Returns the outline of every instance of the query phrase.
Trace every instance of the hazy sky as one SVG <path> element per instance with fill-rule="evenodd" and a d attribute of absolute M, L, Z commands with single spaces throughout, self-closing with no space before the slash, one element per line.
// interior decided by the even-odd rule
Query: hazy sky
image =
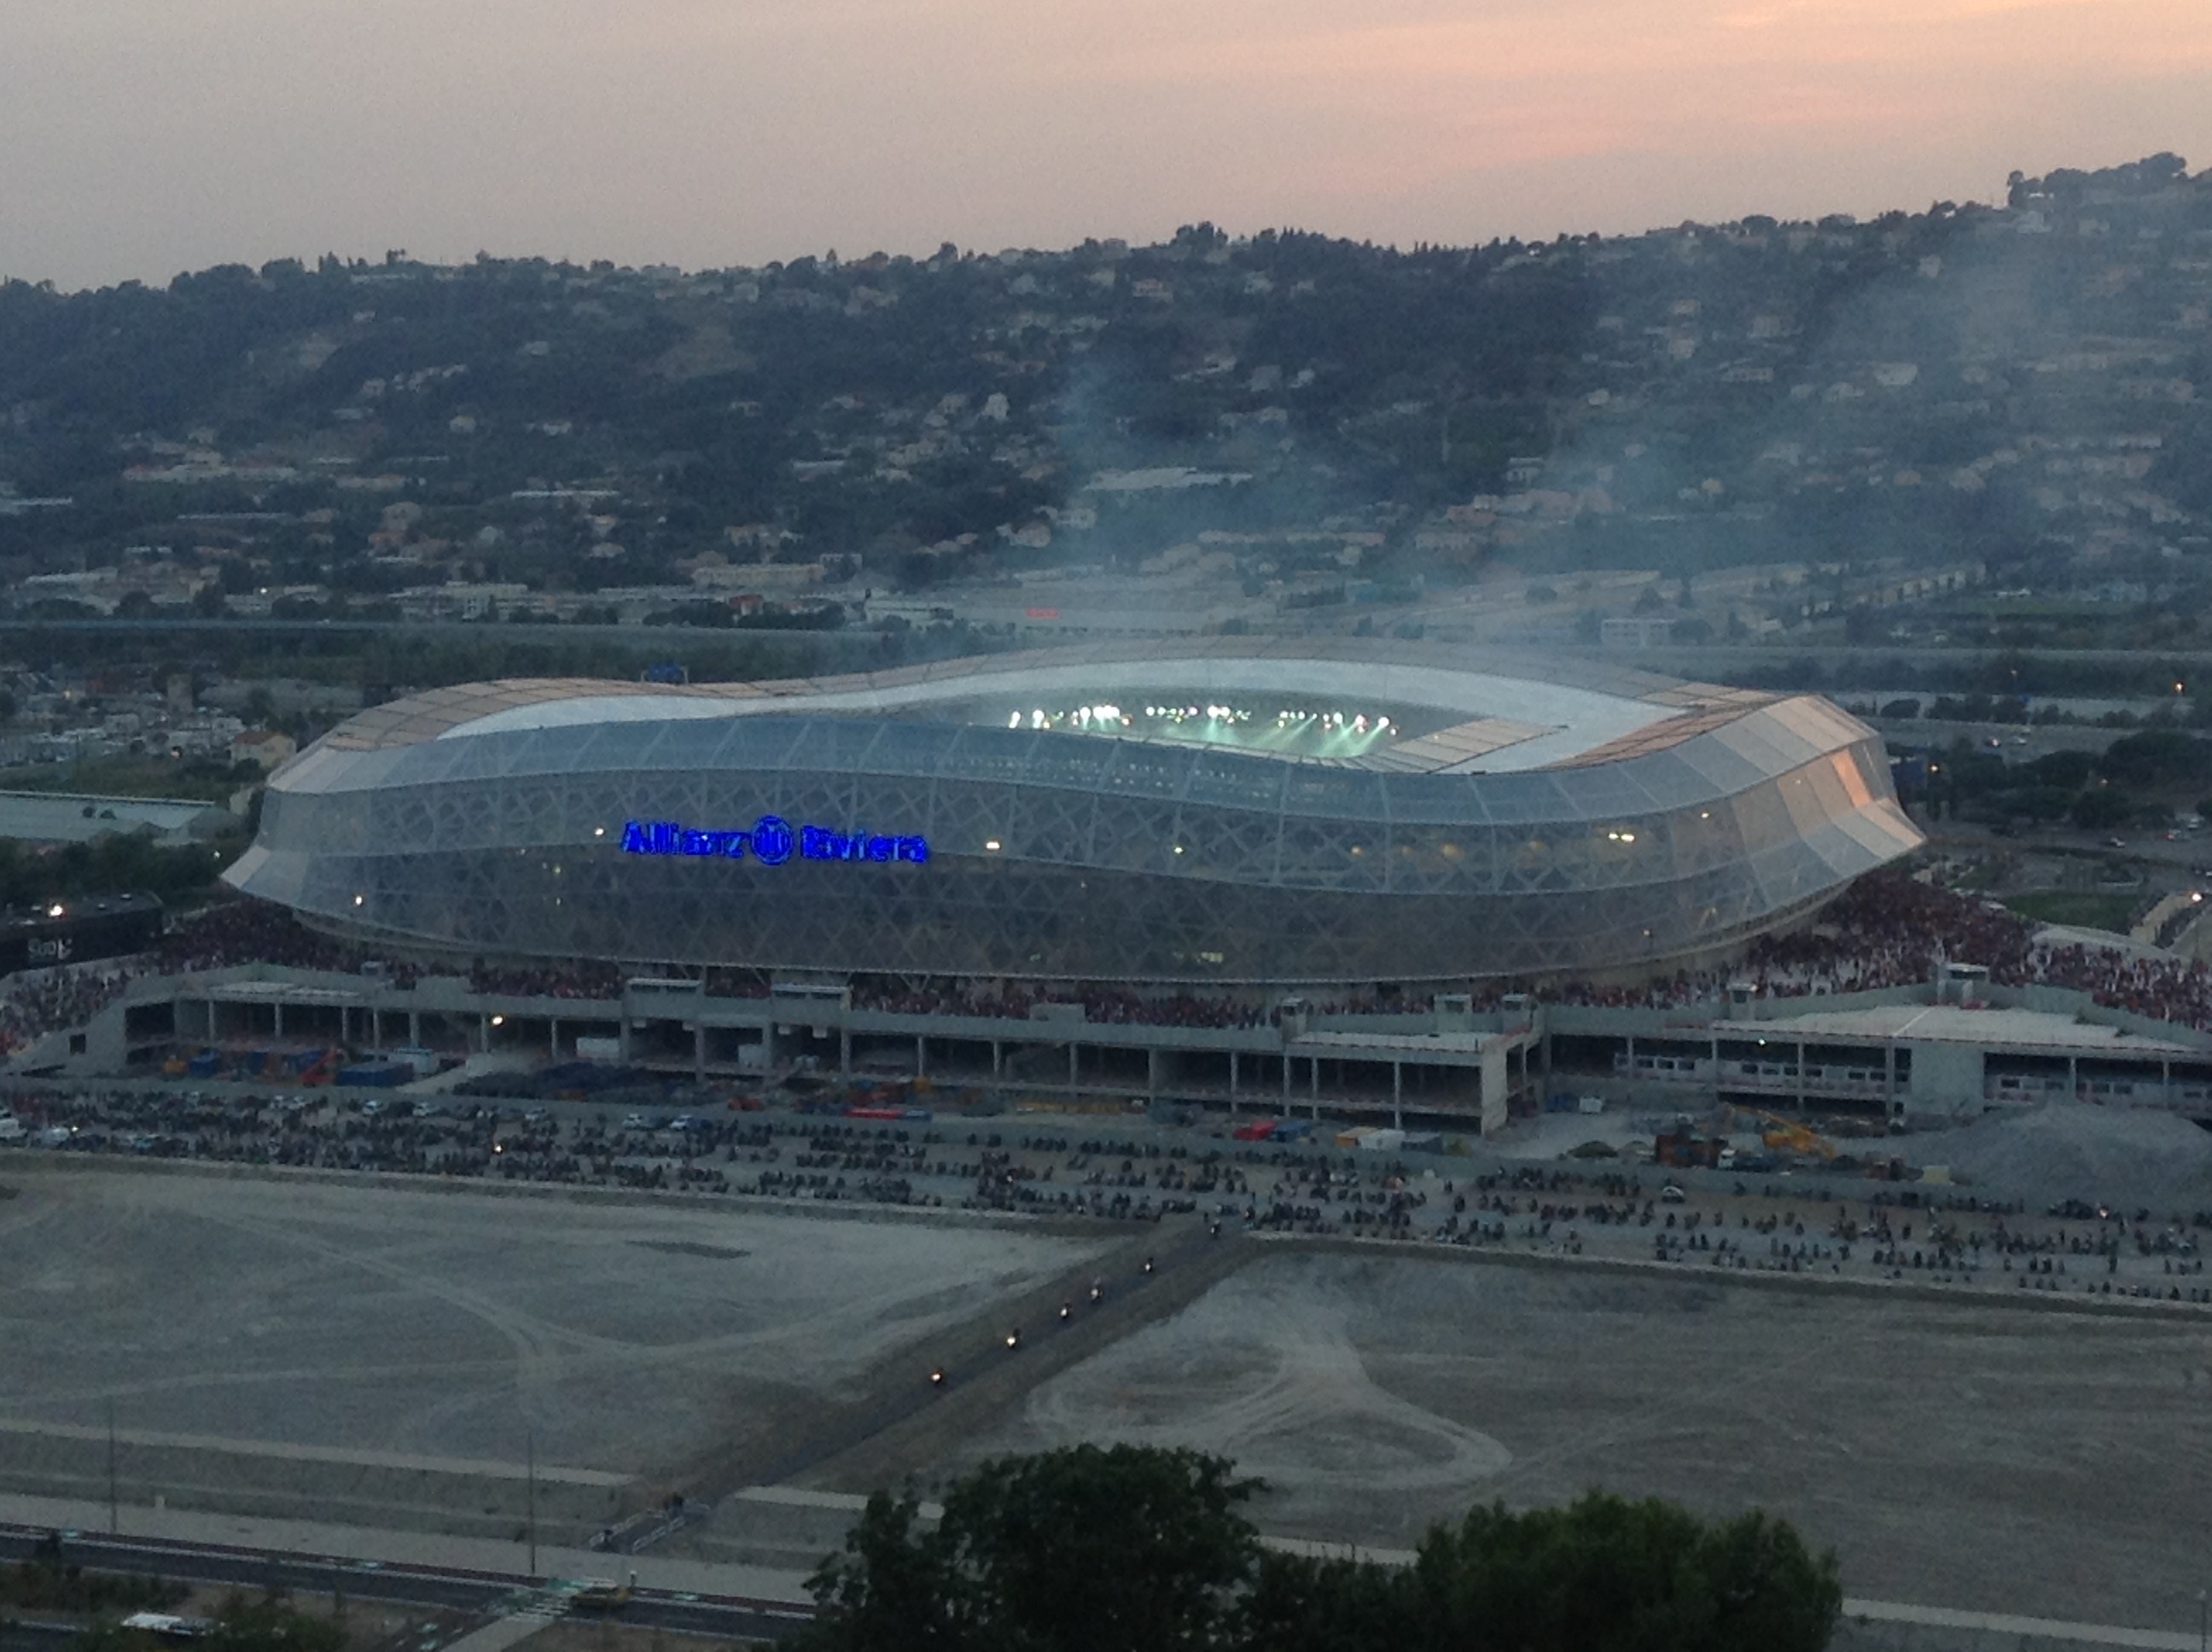
<path fill-rule="evenodd" d="M 1202 218 L 1238 233 L 1284 225 L 1402 243 L 1625 229 L 1763 211 L 1786 216 L 2001 197 L 2007 171 L 2108 164 L 2166 149 L 2212 166 L 2212 0 L 0 0 L 0 273 L 76 286 L 287 255 L 532 253 L 703 267 L 812 252 L 1066 245 L 1090 235 L 1152 239 Z"/>

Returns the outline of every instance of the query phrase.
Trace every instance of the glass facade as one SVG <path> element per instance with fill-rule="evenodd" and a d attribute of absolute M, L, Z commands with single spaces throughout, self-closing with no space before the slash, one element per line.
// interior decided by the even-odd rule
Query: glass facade
<path fill-rule="evenodd" d="M 931 720 L 896 711 L 787 712 L 763 689 L 724 689 L 730 714 L 469 728 L 468 709 L 560 701 L 555 684 L 444 690 L 436 706 L 380 708 L 302 753 L 272 779 L 256 844 L 228 875 L 234 884 L 330 926 L 471 955 L 849 972 L 1148 981 L 1340 983 L 1579 974 L 1709 951 L 1788 920 L 1922 841 L 1895 803 L 1879 738 L 1828 703 L 1810 698 L 1703 700 L 1565 763 L 1505 774 L 1319 763 L 1260 752 Z M 575 683 L 570 700 L 623 686 Z"/>

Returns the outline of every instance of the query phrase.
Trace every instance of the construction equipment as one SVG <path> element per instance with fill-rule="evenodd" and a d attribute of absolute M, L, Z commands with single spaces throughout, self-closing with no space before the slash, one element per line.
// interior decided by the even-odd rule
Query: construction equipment
<path fill-rule="evenodd" d="M 1826 1161 L 1836 1158 L 1838 1150 L 1834 1142 L 1802 1122 L 1762 1109 L 1744 1109 L 1762 1123 L 1761 1140 L 1770 1150 L 1785 1150 Z"/>
<path fill-rule="evenodd" d="M 1699 1137 L 1688 1128 L 1678 1127 L 1675 1130 L 1659 1133 L 1654 1139 L 1653 1161 L 1662 1166 L 1688 1168 L 1713 1168 L 1718 1165 L 1720 1154 L 1725 1144 L 1719 1137 Z"/>

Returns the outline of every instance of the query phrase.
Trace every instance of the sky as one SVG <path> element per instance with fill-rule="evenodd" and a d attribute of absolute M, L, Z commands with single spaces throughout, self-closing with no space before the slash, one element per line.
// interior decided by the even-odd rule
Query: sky
<path fill-rule="evenodd" d="M 1783 218 L 2002 198 L 2008 172 L 2109 165 L 2166 149 L 2212 167 L 2212 0 L 0 0 L 0 274 L 75 288 L 277 257 L 536 255 L 714 268 L 820 253 L 1066 246 L 1091 236 L 1152 240 L 1202 220 L 1238 234 L 1282 226 L 1403 245 L 1629 230 L 1765 212 Z"/>

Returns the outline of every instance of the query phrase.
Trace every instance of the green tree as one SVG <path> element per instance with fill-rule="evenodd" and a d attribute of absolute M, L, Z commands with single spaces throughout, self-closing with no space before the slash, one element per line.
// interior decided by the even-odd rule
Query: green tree
<path fill-rule="evenodd" d="M 2075 799 L 2069 812 L 2075 826 L 2086 830 L 2103 830 L 2126 824 L 2135 815 L 2140 801 L 2122 790 L 2100 787 L 2086 792 Z"/>
<path fill-rule="evenodd" d="M 1260 1558 L 1243 1608 L 1243 1644 L 1258 1652 L 1373 1652 L 1379 1649 L 1413 1652 L 1425 1644 L 1416 1637 L 1420 1618 L 1410 1570 L 1372 1563 L 1266 1552 Z"/>
<path fill-rule="evenodd" d="M 1758 1513 L 1711 1523 L 1669 1503 L 1593 1494 L 1568 1507 L 1510 1515 L 1501 1506 L 1474 1509 L 1459 1524 L 1432 1528 L 1411 1568 L 1263 1551 L 1237 1507 L 1257 1490 L 1224 1460 L 1191 1452 L 1088 1446 L 988 1463 L 947 1491 L 941 1522 L 927 1526 L 915 1495 L 873 1497 L 845 1545 L 810 1581 L 822 1612 L 794 1644 L 808 1652 L 1820 1652 L 1842 1604 L 1833 1555 L 1812 1556 L 1790 1526 Z"/>
<path fill-rule="evenodd" d="M 1594 1492 L 1570 1506 L 1511 1515 L 1501 1504 L 1472 1510 L 1456 1527 L 1438 1527 L 1423 1543 L 1413 1573 L 1418 1623 L 1411 1644 L 1494 1652 L 1816 1652 L 1826 1645 L 1841 1606 L 1841 1590 L 1832 1555 L 1813 1558 L 1790 1527 L 1757 1512 L 1714 1525 L 1656 1498 L 1636 1502 Z"/>
<path fill-rule="evenodd" d="M 989 1461 L 946 1493 L 943 1519 L 933 1531 L 923 1530 L 914 1497 L 873 1497 L 842 1553 L 828 1560 L 810 1583 L 824 1612 L 802 1643 L 819 1652 L 891 1652 L 891 1649 L 974 1649 L 983 1652 L 1190 1652 L 1234 1646 L 1232 1596 L 1253 1565 L 1257 1535 L 1236 1509 L 1255 1491 L 1255 1482 L 1236 1479 L 1229 1461 L 1190 1451 L 1085 1445 L 1037 1455 Z"/>

